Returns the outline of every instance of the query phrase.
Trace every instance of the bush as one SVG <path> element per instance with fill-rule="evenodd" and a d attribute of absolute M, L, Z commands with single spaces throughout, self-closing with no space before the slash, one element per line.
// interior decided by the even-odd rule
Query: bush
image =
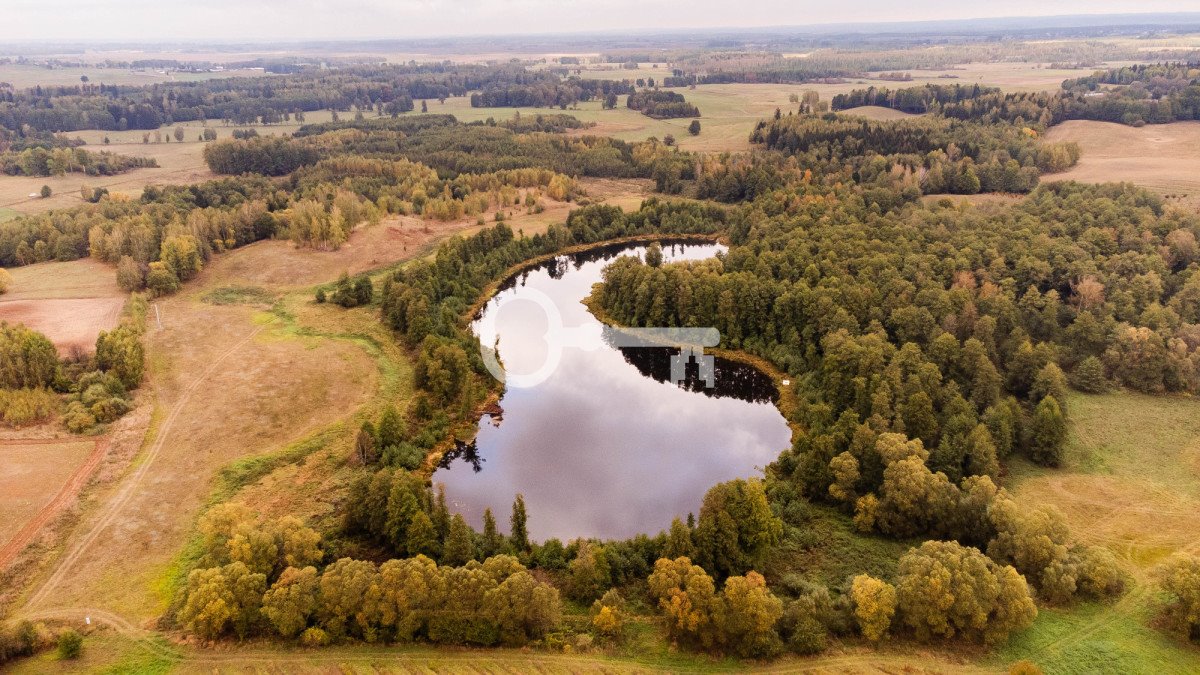
<path fill-rule="evenodd" d="M 19 427 L 45 420 L 51 417 L 58 412 L 60 405 L 59 396 L 46 389 L 34 389 L 0 390 L 0 420 L 6 425 L 12 427 Z"/>
<path fill-rule="evenodd" d="M 68 629 L 59 636 L 57 644 L 57 655 L 60 660 L 71 660 L 76 659 L 81 655 L 83 639 L 79 633 L 72 629 Z"/>
<path fill-rule="evenodd" d="M 320 647 L 328 645 L 331 641 L 328 635 L 323 629 L 312 627 L 307 629 L 301 634 L 300 639 L 301 644 L 307 647 Z"/>
<path fill-rule="evenodd" d="M 1000 567 L 976 549 L 951 542 L 926 541 L 919 549 L 911 549 L 899 561 L 896 594 L 899 613 L 918 639 L 928 641 L 936 637 L 949 638 L 956 636 L 993 643 L 1004 641 L 1011 632 L 1025 628 L 1037 617 L 1037 611 L 1024 578 L 1011 566 Z"/>
<path fill-rule="evenodd" d="M 1193 556 L 1177 559 L 1164 570 L 1162 577 L 1162 587 L 1168 598 L 1164 611 L 1168 626 L 1182 635 L 1192 640 L 1200 639 L 1200 558 Z"/>

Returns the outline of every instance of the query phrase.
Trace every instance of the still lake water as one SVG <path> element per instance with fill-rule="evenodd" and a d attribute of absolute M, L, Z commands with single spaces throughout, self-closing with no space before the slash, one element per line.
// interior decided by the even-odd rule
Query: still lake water
<path fill-rule="evenodd" d="M 557 307 L 566 331 L 604 334 L 605 340 L 594 350 L 564 347 L 557 368 L 541 383 L 529 388 L 509 387 L 502 399 L 503 421 L 483 417 L 475 443 L 448 454 L 432 479 L 445 485 L 448 502 L 476 528 L 481 528 L 484 508 L 491 508 L 504 532 L 515 494 L 522 493 L 526 501 L 530 534 L 536 541 L 554 537 L 567 541 L 576 537 L 625 538 L 641 532 L 653 534 L 668 527 L 672 518 L 698 512 L 704 492 L 716 483 L 735 478 L 756 476 L 790 444 L 790 431 L 773 402 L 776 392 L 769 378 L 748 365 L 717 359 L 715 388 L 706 388 L 694 363 L 689 369 L 689 380 L 681 385 L 670 382 L 670 358 L 677 350 L 658 348 L 618 348 L 611 345 L 611 335 L 581 302 L 617 255 L 642 255 L 645 247 L 623 245 L 558 258 L 515 276 L 484 308 L 474 330 L 494 325 L 495 335 L 479 334 L 483 345 L 495 344 L 509 374 L 536 373 L 550 353 L 544 339 L 549 321 L 543 309 L 530 298 L 539 291 Z M 717 244 L 664 245 L 664 261 L 702 260 L 725 249 Z"/>

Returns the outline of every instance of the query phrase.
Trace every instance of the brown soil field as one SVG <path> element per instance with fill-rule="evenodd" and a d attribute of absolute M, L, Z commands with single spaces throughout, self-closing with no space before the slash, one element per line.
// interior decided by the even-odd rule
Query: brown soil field
<path fill-rule="evenodd" d="M 64 355 L 75 349 L 89 351 L 93 349 L 99 332 L 117 327 L 127 295 L 117 286 L 113 267 L 89 259 L 62 263 L 45 263 L 12 269 L 13 285 L 10 292 L 0 297 L 0 321 L 23 324 L 46 335 Z"/>
<path fill-rule="evenodd" d="M 1092 183 L 1119 181 L 1133 182 L 1192 206 L 1200 205 L 1200 122 L 1190 121 L 1159 125 L 1149 125 L 1139 128 L 1113 123 L 1089 121 L 1068 121 L 1052 128 L 1044 135 L 1047 141 L 1076 141 L 1084 151 L 1078 164 L 1065 172 L 1045 176 L 1043 180 L 1073 180 Z"/>
<path fill-rule="evenodd" d="M 33 441 L 0 441 L 0 570 L 7 564 L 7 549 L 9 544 L 28 522 L 53 500 L 94 451 L 98 443 L 89 439 L 66 439 L 47 442 Z"/>

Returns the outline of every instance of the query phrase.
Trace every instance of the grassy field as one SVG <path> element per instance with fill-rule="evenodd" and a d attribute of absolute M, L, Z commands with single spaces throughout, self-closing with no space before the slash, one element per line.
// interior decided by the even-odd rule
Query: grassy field
<path fill-rule="evenodd" d="M 114 268 L 89 258 L 65 263 L 45 263 L 11 269 L 13 285 L 9 292 L 0 297 L 0 321 L 24 324 L 46 335 L 62 353 L 66 353 L 73 349 L 92 350 L 101 330 L 110 330 L 118 324 L 127 295 L 116 284 Z"/>
<path fill-rule="evenodd" d="M 1162 125 L 1149 125 L 1139 128 L 1113 123 L 1080 120 L 1066 122 L 1051 128 L 1045 136 L 1046 141 L 1074 141 L 1080 144 L 1084 154 L 1078 164 L 1066 172 L 1045 176 L 1046 180 L 1062 179 L 1089 182 L 1127 181 L 1152 189 L 1188 206 L 1200 206 L 1200 122 L 1178 122 Z"/>
<path fill-rule="evenodd" d="M 1112 604 L 1042 610 L 1035 624 L 997 654 L 1000 663 L 1028 657 L 1050 673 L 1120 672 L 1133 673 L 1183 673 L 1200 671 L 1200 648 L 1179 642 L 1152 627 L 1157 605 L 1154 581 L 1157 569 L 1176 553 L 1200 551 L 1200 535 L 1196 530 L 1196 514 L 1200 512 L 1200 401 L 1189 398 L 1154 397 L 1124 393 L 1100 396 L 1073 395 L 1069 401 L 1072 429 L 1065 467 L 1050 471 L 1022 463 L 1013 466 L 1010 487 L 1025 504 L 1052 504 L 1065 514 L 1076 537 L 1086 543 L 1109 547 L 1132 577 L 1129 592 Z"/>

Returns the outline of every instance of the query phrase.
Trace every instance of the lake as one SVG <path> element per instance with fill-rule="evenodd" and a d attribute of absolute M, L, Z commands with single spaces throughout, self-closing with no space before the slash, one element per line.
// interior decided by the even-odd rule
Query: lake
<path fill-rule="evenodd" d="M 653 534 L 668 527 L 672 518 L 698 512 L 703 495 L 713 484 L 734 478 L 756 476 L 790 444 L 790 430 L 774 403 L 776 391 L 769 377 L 749 365 L 717 358 L 714 387 L 707 388 L 695 363 L 690 365 L 685 383 L 670 382 L 670 358 L 679 351 L 667 348 L 615 348 L 614 331 L 603 326 L 581 302 L 601 279 L 601 271 L 619 255 L 643 255 L 644 246 L 619 245 L 559 258 L 529 269 L 509 280 L 483 309 L 473 326 L 484 345 L 495 345 L 509 375 L 535 374 L 553 353 L 545 339 L 551 320 L 543 306 L 548 299 L 561 317 L 565 335 L 594 338 L 582 348 L 565 346 L 553 371 L 534 387 L 508 387 L 501 401 L 503 419 L 481 418 L 476 441 L 447 454 L 432 480 L 445 485 L 448 502 L 476 528 L 481 528 L 484 508 L 490 508 L 505 531 L 515 494 L 524 494 L 530 534 L 536 541 L 554 537 L 567 541 L 578 537 L 625 538 L 641 532 Z M 700 260 L 715 256 L 725 248 L 717 244 L 665 244 L 663 261 Z"/>

